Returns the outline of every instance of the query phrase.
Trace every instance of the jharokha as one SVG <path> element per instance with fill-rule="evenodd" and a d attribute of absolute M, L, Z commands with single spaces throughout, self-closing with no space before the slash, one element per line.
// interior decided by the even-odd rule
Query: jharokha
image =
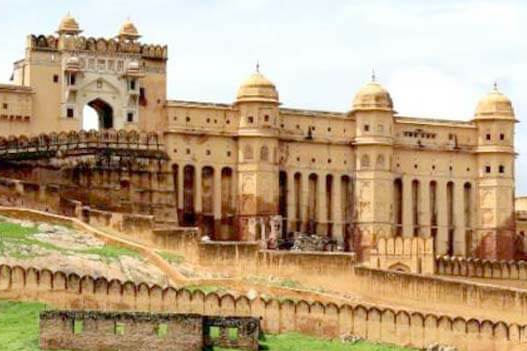
<path fill-rule="evenodd" d="M 141 43 L 137 28 L 127 20 L 114 39 L 84 37 L 75 19 L 68 15 L 62 21 L 55 35 L 31 35 L 27 37 L 25 57 L 14 64 L 13 84 L 0 85 L 0 178 L 4 204 L 20 201 L 29 207 L 82 216 L 82 208 L 152 216 L 157 226 L 199 227 L 202 235 L 213 241 L 259 242 L 266 249 L 279 249 L 281 241 L 296 233 L 314 234 L 334 240 L 336 249 L 356 253 L 358 260 L 369 261 L 381 238 L 423 238 L 433 243 L 435 255 L 505 259 L 521 259 L 525 255 L 523 237 L 516 232 L 514 186 L 514 130 L 516 121 L 511 101 L 495 88 L 477 103 L 473 117 L 466 122 L 398 116 L 389 93 L 374 78 L 356 93 L 348 110 L 339 112 L 308 110 L 282 107 L 276 86 L 257 69 L 240 86 L 232 102 L 220 103 L 169 100 L 166 95 L 168 47 Z M 98 130 L 83 131 L 84 108 L 88 105 L 98 113 Z M 9 190 L 18 190 L 32 196 L 10 196 Z"/>

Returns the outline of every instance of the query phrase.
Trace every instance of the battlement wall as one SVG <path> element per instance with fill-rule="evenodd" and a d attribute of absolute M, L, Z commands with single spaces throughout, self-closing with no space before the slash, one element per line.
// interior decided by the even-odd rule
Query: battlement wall
<path fill-rule="evenodd" d="M 370 255 L 370 267 L 374 268 L 395 270 L 407 272 L 433 274 L 435 270 L 434 261 L 434 242 L 433 238 L 409 237 L 392 237 L 386 238 L 382 237 L 377 240 L 376 248 L 371 250 Z"/>
<path fill-rule="evenodd" d="M 436 257 L 437 273 L 441 275 L 481 278 L 518 280 L 527 281 L 527 262 L 523 261 L 505 261 L 487 260 L 475 258 L 451 257 L 446 256 Z"/>
<path fill-rule="evenodd" d="M 52 157 L 57 156 L 57 151 L 66 152 L 70 150 L 102 148 L 107 149 L 119 149 L 136 150 L 141 157 L 156 157 L 161 159 L 168 160 L 161 138 L 156 132 L 138 132 L 134 130 L 129 131 L 123 130 L 108 129 L 100 131 L 93 130 L 89 131 L 75 131 L 44 134 L 30 137 L 23 135 L 18 136 L 0 137 L 0 159 L 16 160 L 28 154 L 33 154 L 33 158 L 46 157 Z"/>
<path fill-rule="evenodd" d="M 459 350 L 482 351 L 523 350 L 527 344 L 527 327 L 524 323 L 518 324 L 474 318 L 467 318 L 457 315 L 441 315 L 423 312 L 380 307 L 363 304 L 340 304 L 315 302 L 256 298 L 252 300 L 244 296 L 222 295 L 169 287 L 149 286 L 143 283 L 123 282 L 116 280 L 109 281 L 102 277 L 80 276 L 59 271 L 39 270 L 32 268 L 12 267 L 1 265 L 0 270 L 0 298 L 43 301 L 60 308 L 91 310 L 125 310 L 180 313 L 193 313 L 224 316 L 252 316 L 260 318 L 263 330 L 268 333 L 298 332 L 319 337 L 335 338 L 341 335 L 356 335 L 370 340 L 422 348 L 435 342 L 455 346 Z"/>
<path fill-rule="evenodd" d="M 354 278 L 350 283 L 358 293 L 374 298 L 380 298 L 387 303 L 399 304 L 403 302 L 419 308 L 434 308 L 449 311 L 455 311 L 461 315 L 468 316 L 478 315 L 487 318 L 500 318 L 510 321 L 524 322 L 527 311 L 527 290 L 459 280 L 445 277 L 407 273 L 356 266 L 354 270 Z"/>
<path fill-rule="evenodd" d="M 145 44 L 124 42 L 114 39 L 97 38 L 91 37 L 78 36 L 71 41 L 67 42 L 64 48 L 66 50 L 73 50 L 77 52 L 90 52 L 100 54 L 109 54 L 113 55 L 116 53 L 135 54 L 140 55 L 144 58 L 153 59 L 159 59 L 166 60 L 168 57 L 168 49 L 166 45 Z M 52 35 L 30 35 L 28 38 L 28 48 L 35 50 L 59 50 L 59 38 Z"/>

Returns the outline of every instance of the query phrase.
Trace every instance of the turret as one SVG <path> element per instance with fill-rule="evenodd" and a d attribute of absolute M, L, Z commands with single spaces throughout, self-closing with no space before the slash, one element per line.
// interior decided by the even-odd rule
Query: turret
<path fill-rule="evenodd" d="M 354 99 L 349 116 L 355 119 L 356 130 L 354 144 L 355 149 L 356 189 L 354 189 L 354 204 L 361 204 L 353 207 L 352 223 L 347 227 L 348 243 L 351 249 L 357 252 L 360 258 L 366 259 L 370 249 L 374 246 L 378 237 L 391 236 L 394 231 L 393 224 L 393 180 L 391 172 L 391 162 L 393 154 L 393 104 L 390 94 L 372 76 L 372 81 L 359 90 Z"/>
<path fill-rule="evenodd" d="M 123 23 L 123 24 L 120 29 L 118 35 L 118 39 L 121 41 L 129 42 L 133 42 L 141 37 L 135 25 L 128 19 Z"/>
<path fill-rule="evenodd" d="M 514 221 L 514 128 L 516 121 L 511 101 L 495 87 L 491 92 L 479 101 L 475 113 L 474 122 L 477 126 L 478 140 L 476 151 L 478 162 L 478 193 L 480 205 L 475 239 L 473 245 L 470 249 L 472 255 L 494 259 L 514 259 L 519 253 L 515 246 Z"/>
<path fill-rule="evenodd" d="M 279 100 L 278 93 L 274 84 L 261 74 L 257 65 L 257 70 L 240 86 L 234 106 L 237 110 L 239 115 L 238 141 L 239 159 L 238 173 L 239 177 L 238 186 L 238 232 L 241 240 L 263 240 L 268 239 L 263 230 L 255 231 L 251 223 L 259 222 L 259 229 L 269 227 L 269 222 L 272 217 L 278 214 L 278 204 L 279 174 L 277 155 L 278 149 L 277 125 L 279 110 Z"/>

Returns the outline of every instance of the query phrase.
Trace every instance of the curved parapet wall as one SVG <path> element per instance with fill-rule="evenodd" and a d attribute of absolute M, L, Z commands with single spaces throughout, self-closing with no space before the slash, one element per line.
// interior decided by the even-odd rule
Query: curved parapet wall
<path fill-rule="evenodd" d="M 446 256 L 436 257 L 437 273 L 443 275 L 466 277 L 498 279 L 527 281 L 527 261 L 505 261 L 487 260 L 475 258 L 451 257 Z"/>
<path fill-rule="evenodd" d="M 79 52 L 89 52 L 96 53 L 100 55 L 120 53 L 133 54 L 138 54 L 145 58 L 166 60 L 168 57 L 168 51 L 167 46 L 156 45 L 125 42 L 113 39 L 77 36 L 67 49 Z M 29 48 L 40 50 L 59 50 L 58 46 L 59 38 L 52 35 L 29 35 Z"/>
<path fill-rule="evenodd" d="M 70 155 L 75 156 L 97 152 L 102 149 L 107 153 L 128 156 L 134 155 L 146 158 L 154 158 L 168 160 L 168 156 L 164 150 L 164 146 L 160 136 L 154 132 L 143 132 L 109 129 L 100 131 L 93 130 L 89 131 L 75 131 L 45 134 L 32 137 L 28 137 L 24 135 L 18 136 L 0 137 L 0 160 L 17 160 L 62 157 Z"/>
<path fill-rule="evenodd" d="M 245 296 L 221 295 L 175 288 L 114 280 L 109 281 L 103 277 L 80 276 L 59 271 L 39 270 L 32 268 L 13 267 L 2 265 L 0 269 L 0 298 L 27 299 L 44 301 L 63 308 L 106 310 L 125 310 L 203 314 L 225 316 L 235 315 L 261 317 L 263 330 L 269 333 L 298 332 L 320 337 L 335 338 L 341 335 L 356 335 L 369 340 L 421 348 L 436 342 L 454 346 L 459 350 L 481 351 L 524 350 L 527 345 L 527 325 L 445 315 L 378 307 L 361 304 L 340 304 L 315 302 L 256 298 L 251 300 Z"/>

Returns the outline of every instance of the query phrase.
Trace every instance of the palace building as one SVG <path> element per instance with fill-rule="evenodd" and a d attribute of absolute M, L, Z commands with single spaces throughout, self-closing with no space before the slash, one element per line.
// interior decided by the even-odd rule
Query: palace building
<path fill-rule="evenodd" d="M 433 237 L 436 255 L 510 259 L 523 256 L 515 231 L 514 129 L 516 121 L 511 101 L 496 88 L 476 102 L 474 115 L 463 121 L 417 118 L 398 115 L 389 92 L 373 79 L 355 92 L 350 86 L 350 105 L 347 111 L 319 111 L 282 107 L 277 87 L 257 69 L 242 83 L 230 102 L 220 103 L 169 100 L 166 95 L 167 46 L 143 44 L 134 23 L 126 21 L 115 38 L 85 38 L 77 21 L 68 15 L 61 22 L 55 35 L 29 35 L 24 58 L 14 63 L 13 84 L 0 85 L 0 134 L 6 141 L 11 136 L 33 136 L 82 130 L 85 105 L 97 110 L 100 130 L 120 130 L 159 133 L 169 164 L 165 188 L 171 187 L 175 210 L 170 215 L 181 226 L 198 226 L 213 240 L 255 241 L 297 232 L 329 236 L 364 259 L 380 237 Z"/>

